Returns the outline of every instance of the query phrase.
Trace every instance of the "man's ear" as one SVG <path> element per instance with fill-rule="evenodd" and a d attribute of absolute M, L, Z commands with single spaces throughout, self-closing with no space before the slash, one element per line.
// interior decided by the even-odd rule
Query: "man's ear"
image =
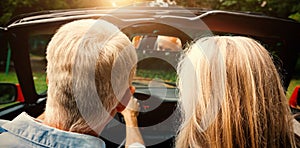
<path fill-rule="evenodd" d="M 121 103 L 120 101 L 116 108 L 118 112 L 122 112 L 126 107 L 128 103 L 129 102 L 131 97 L 134 93 L 135 91 L 135 87 L 133 86 L 129 86 L 129 87 L 126 91 L 123 97 L 122 98 Z"/>
<path fill-rule="evenodd" d="M 135 88 L 135 87 L 131 85 L 132 86 L 129 86 L 130 91 L 132 95 L 134 94 L 136 89 Z"/>

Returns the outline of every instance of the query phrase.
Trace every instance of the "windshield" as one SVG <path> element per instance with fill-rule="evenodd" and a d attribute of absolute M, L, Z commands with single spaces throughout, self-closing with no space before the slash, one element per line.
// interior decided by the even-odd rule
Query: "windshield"
<path fill-rule="evenodd" d="M 175 87 L 177 76 L 176 69 L 179 57 L 182 50 L 182 46 L 181 42 L 179 38 L 170 36 L 154 35 L 141 35 L 139 36 L 135 36 L 132 41 L 137 51 L 138 59 L 136 75 L 134 78 L 134 85 L 137 87 L 144 87 L 149 85 L 149 83 L 154 81 L 163 83 L 164 87 L 171 88 Z"/>
<path fill-rule="evenodd" d="M 132 41 L 133 44 L 136 49 L 138 60 L 136 74 L 133 80 L 133 85 L 138 88 L 154 87 L 158 87 L 175 88 L 176 81 L 177 77 L 176 68 L 180 54 L 182 50 L 182 46 L 181 42 L 179 38 L 170 36 L 154 35 L 141 35 L 133 37 Z M 53 35 L 52 34 L 34 33 L 29 36 L 29 48 L 31 64 L 36 90 L 38 94 L 43 94 L 47 90 L 46 77 L 46 51 L 47 45 Z M 152 82 L 159 82 L 159 85 L 148 85 Z"/>

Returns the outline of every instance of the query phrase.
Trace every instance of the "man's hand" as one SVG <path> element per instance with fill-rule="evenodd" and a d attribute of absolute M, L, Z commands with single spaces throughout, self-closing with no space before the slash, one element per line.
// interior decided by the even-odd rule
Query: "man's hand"
<path fill-rule="evenodd" d="M 137 99 L 132 97 L 129 102 L 127 106 L 121 113 L 123 115 L 127 126 L 132 127 L 138 127 L 137 121 L 137 117 L 139 113 L 139 110 L 140 106 Z"/>
<path fill-rule="evenodd" d="M 140 106 L 137 99 L 131 97 L 129 102 L 127 106 L 121 113 L 124 117 L 126 125 L 126 142 L 125 146 L 126 148 L 131 147 L 140 147 L 145 148 L 143 139 L 138 127 L 138 124 L 137 117 L 139 113 L 139 110 Z M 136 145 L 137 143 L 138 145 L 138 146 Z"/>

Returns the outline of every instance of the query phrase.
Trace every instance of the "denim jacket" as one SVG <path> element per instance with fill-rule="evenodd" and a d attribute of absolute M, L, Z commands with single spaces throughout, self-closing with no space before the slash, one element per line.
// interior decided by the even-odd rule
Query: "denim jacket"
<path fill-rule="evenodd" d="M 96 147 L 105 148 L 105 143 L 99 138 L 93 136 L 82 134 L 71 132 L 64 131 L 44 125 L 36 121 L 31 117 L 24 112 L 18 116 L 13 120 L 4 122 L 2 119 L 2 125 L 0 124 L 0 147 L 29 147 Z"/>

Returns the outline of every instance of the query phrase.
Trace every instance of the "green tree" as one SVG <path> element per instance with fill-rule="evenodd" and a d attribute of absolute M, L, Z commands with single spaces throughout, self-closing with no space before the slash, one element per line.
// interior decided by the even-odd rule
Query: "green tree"
<path fill-rule="evenodd" d="M 197 7 L 209 9 L 214 9 L 234 11 L 248 11 L 252 12 L 261 13 L 272 16 L 286 18 L 291 18 L 296 20 L 300 22 L 300 0 L 176 0 L 177 4 L 182 6 L 191 7 Z M 4 26 L 11 18 L 19 14 L 37 11 L 46 10 L 60 9 L 81 8 L 103 6 L 111 6 L 111 0 L 99 0 L 95 1 L 87 0 L 0 0 L 0 26 Z M 131 3 L 137 2 L 150 1 L 148 0 L 127 0 L 129 1 L 114 0 L 118 3 L 122 4 L 127 5 Z"/>
<path fill-rule="evenodd" d="M 212 9 L 224 10 L 235 11 L 246 11 L 265 14 L 271 16 L 279 17 L 284 18 L 291 18 L 296 20 L 300 22 L 300 0 L 187 0 L 189 1 L 183 0 L 177 0 L 179 5 L 183 6 L 192 7 L 196 6 L 197 7 Z"/>
<path fill-rule="evenodd" d="M 68 1 L 73 2 L 72 0 L 1 0 L 0 5 L 0 22 L 1 26 L 5 25 L 11 18 L 15 16 L 23 13 L 27 13 L 31 12 L 44 10 L 59 9 L 63 9 L 70 8 L 70 4 L 69 6 Z"/>
<path fill-rule="evenodd" d="M 93 0 L 95 1 L 87 0 L 1 0 L 0 3 L 0 26 L 3 26 L 13 17 L 20 14 L 39 11 L 46 10 L 66 9 L 79 8 L 95 7 L 104 6 L 111 6 L 112 2 L 111 0 Z M 121 4 L 127 5 L 134 2 L 141 2 L 145 0 L 131 0 L 127 1 L 115 0 L 117 2 Z"/>
<path fill-rule="evenodd" d="M 282 17 L 286 18 L 300 10 L 299 8 L 300 2 L 299 0 L 222 0 L 224 1 L 220 1 L 219 8 L 220 9 L 230 10 L 239 11 L 249 11 L 256 12 L 278 17 Z"/>

